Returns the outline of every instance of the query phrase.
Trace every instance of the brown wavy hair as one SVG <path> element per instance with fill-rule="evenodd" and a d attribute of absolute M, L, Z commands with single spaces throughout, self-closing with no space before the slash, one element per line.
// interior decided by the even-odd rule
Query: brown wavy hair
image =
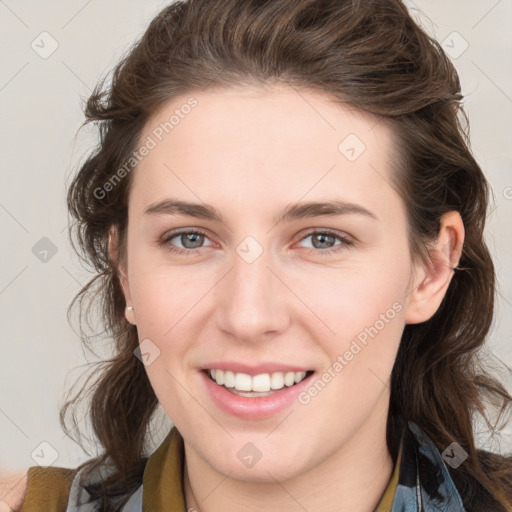
<path fill-rule="evenodd" d="M 86 104 L 84 125 L 93 121 L 99 125 L 100 142 L 81 165 L 68 190 L 68 208 L 74 222 L 69 234 L 76 251 L 96 274 L 78 293 L 69 307 L 80 305 L 80 332 L 87 346 L 82 321 L 96 304 L 107 335 L 114 343 L 113 357 L 98 363 L 93 383 L 88 382 L 61 408 L 60 419 L 65 431 L 67 412 L 90 395 L 89 416 L 96 439 L 102 446 L 101 454 L 79 466 L 89 470 L 108 461 L 116 469 L 112 477 L 88 489 L 94 499 L 100 498 L 101 510 L 120 510 L 129 495 L 140 485 L 144 466 L 144 451 L 158 403 L 142 363 L 133 355 L 138 343 L 137 328 L 125 321 L 125 302 L 119 279 L 119 265 L 126 261 L 127 204 L 132 174 L 128 174 L 106 192 L 104 185 L 131 159 L 150 116 L 176 96 L 215 87 L 246 86 L 285 83 L 299 90 L 315 91 L 373 114 L 391 125 L 399 143 L 397 168 L 393 178 L 408 211 L 410 252 L 415 260 L 429 262 L 429 245 L 439 233 L 441 216 L 448 211 L 459 211 L 466 231 L 462 257 L 439 310 L 429 321 L 405 327 L 391 378 L 391 395 L 386 439 L 390 454 L 396 462 L 400 433 L 410 419 L 420 426 L 441 451 L 456 440 L 470 455 L 457 470 L 449 469 L 469 511 L 475 495 L 497 499 L 506 510 L 512 510 L 512 458 L 476 449 L 473 425 L 475 417 L 483 418 L 492 432 L 511 407 L 512 397 L 498 380 L 488 373 L 481 351 L 492 323 L 495 297 L 495 269 L 483 237 L 491 188 L 471 153 L 467 117 L 461 105 L 462 95 L 458 74 L 437 41 L 420 28 L 400 0 L 193 0 L 174 2 L 159 13 L 111 74 L 111 81 L 100 80 Z M 119 258 L 108 255 L 110 228 L 118 229 Z M 488 407 L 498 407 L 498 419 L 491 425 Z M 79 430 L 74 412 L 74 428 Z"/>

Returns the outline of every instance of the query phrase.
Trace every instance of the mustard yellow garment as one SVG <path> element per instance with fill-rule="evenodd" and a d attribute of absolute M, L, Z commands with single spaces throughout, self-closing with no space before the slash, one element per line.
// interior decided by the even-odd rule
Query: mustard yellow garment
<path fill-rule="evenodd" d="M 76 470 L 56 467 L 44 467 L 37 466 L 28 468 L 27 480 L 28 486 L 26 495 L 21 508 L 19 512 L 64 512 L 67 507 L 69 492 Z"/>
<path fill-rule="evenodd" d="M 174 426 L 163 442 L 148 460 L 143 476 L 143 510 L 150 510 L 154 512 L 174 511 L 179 512 L 186 512 L 184 498 L 183 481 L 184 451 L 183 438 Z M 28 474 L 28 486 L 27 493 L 20 512 L 65 512 L 72 480 L 77 470 L 64 468 L 44 467 L 29 467 Z M 398 481 L 399 465 L 401 449 L 391 479 L 374 512 L 390 512 Z"/>

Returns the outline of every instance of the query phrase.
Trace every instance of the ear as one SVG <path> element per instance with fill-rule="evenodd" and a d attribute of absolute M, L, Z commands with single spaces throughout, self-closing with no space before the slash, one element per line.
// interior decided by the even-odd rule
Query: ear
<path fill-rule="evenodd" d="M 127 307 L 132 305 L 132 300 L 127 272 L 127 270 L 120 260 L 119 255 L 119 240 L 118 231 L 116 226 L 111 226 L 109 234 L 108 247 L 108 251 L 111 259 L 114 263 L 126 303 Z M 128 322 L 135 326 L 136 324 L 134 310 L 125 309 L 125 316 Z"/>
<path fill-rule="evenodd" d="M 461 257 L 465 234 L 464 225 L 459 213 L 451 210 L 442 216 L 440 231 L 431 254 L 431 261 L 426 265 L 416 265 L 414 275 L 413 285 L 407 300 L 405 319 L 405 324 L 415 324 L 424 322 L 430 319 L 438 309 L 447 291 L 454 273 L 454 268 L 458 266 Z"/>

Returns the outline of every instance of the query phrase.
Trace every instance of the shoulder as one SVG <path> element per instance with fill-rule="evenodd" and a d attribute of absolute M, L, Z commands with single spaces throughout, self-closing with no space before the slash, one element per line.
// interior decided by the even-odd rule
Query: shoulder
<path fill-rule="evenodd" d="M 27 487 L 27 472 L 2 472 L 0 475 L 0 512 L 9 512 L 10 507 L 11 508 L 16 510 L 20 508 L 24 498 L 25 498 Z"/>
<path fill-rule="evenodd" d="M 1 490 L 8 493 L 3 499 L 6 506 L 20 512 L 28 512 L 44 510 L 48 512 L 62 512 L 66 510 L 70 488 L 77 470 L 73 469 L 57 467 L 45 467 L 35 466 L 29 468 L 25 473 L 7 474 L 2 479 L 0 485 Z"/>

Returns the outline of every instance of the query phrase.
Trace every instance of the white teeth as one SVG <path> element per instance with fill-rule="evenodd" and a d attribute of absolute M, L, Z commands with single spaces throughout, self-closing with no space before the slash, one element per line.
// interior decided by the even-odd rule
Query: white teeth
<path fill-rule="evenodd" d="M 277 390 L 278 390 L 284 387 L 284 378 L 283 373 L 273 373 L 271 377 L 271 380 L 270 385 L 272 389 Z"/>
<path fill-rule="evenodd" d="M 286 386 L 290 386 L 294 384 L 295 382 L 295 373 L 293 372 L 287 372 L 284 377 L 284 382 Z"/>
<path fill-rule="evenodd" d="M 229 388 L 234 388 L 235 386 L 235 374 L 231 371 L 227 371 L 225 372 L 224 373 L 224 386 L 228 387 Z"/>
<path fill-rule="evenodd" d="M 252 377 L 252 390 L 255 391 L 266 392 L 270 391 L 271 388 L 270 383 L 270 375 L 268 374 L 262 374 Z"/>
<path fill-rule="evenodd" d="M 308 372 L 295 372 L 295 377 L 294 381 L 295 383 L 299 383 L 301 381 L 306 377 L 307 373 Z"/>
<path fill-rule="evenodd" d="M 251 380 L 252 380 L 250 375 L 242 373 L 236 373 L 235 376 L 235 389 L 239 390 L 240 391 L 251 391 Z"/>
<path fill-rule="evenodd" d="M 215 370 L 215 379 L 218 385 L 223 385 L 224 383 L 224 372 L 219 370 Z"/>
<path fill-rule="evenodd" d="M 285 386 L 289 387 L 303 380 L 306 376 L 306 372 L 277 372 L 270 374 L 266 373 L 253 376 L 243 373 L 235 373 L 231 371 L 225 371 L 217 369 L 211 369 L 209 372 L 212 378 L 217 384 L 243 392 L 257 392 L 266 393 L 272 390 L 277 390 L 281 389 Z"/>

